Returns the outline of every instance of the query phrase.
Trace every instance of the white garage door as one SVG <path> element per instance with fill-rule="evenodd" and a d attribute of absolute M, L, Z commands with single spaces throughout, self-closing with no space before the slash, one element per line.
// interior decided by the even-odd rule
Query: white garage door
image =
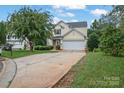
<path fill-rule="evenodd" d="M 85 48 L 86 44 L 85 42 L 81 41 L 63 41 L 63 45 L 62 46 L 64 50 L 83 50 Z"/>

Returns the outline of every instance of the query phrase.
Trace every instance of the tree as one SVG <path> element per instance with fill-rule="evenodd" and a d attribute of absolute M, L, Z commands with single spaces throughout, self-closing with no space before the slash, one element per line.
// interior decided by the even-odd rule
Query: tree
<path fill-rule="evenodd" d="M 46 46 L 47 42 L 47 40 L 45 39 L 39 39 L 35 40 L 35 45 L 39 45 Z"/>
<path fill-rule="evenodd" d="M 113 7 L 113 8 L 110 12 L 105 15 L 102 15 L 100 19 L 103 25 L 104 23 L 104 26 L 111 25 L 112 25 L 116 27 L 120 24 L 120 21 L 124 19 L 124 5 L 115 5 L 111 7 Z"/>
<path fill-rule="evenodd" d="M 88 50 L 91 51 L 92 51 L 96 48 L 98 48 L 99 41 L 98 40 L 98 35 L 94 32 L 92 32 L 89 36 L 87 44 L 88 46 Z"/>
<path fill-rule="evenodd" d="M 0 22 L 0 45 L 3 44 L 7 43 L 6 42 L 6 26 L 5 22 Z"/>
<path fill-rule="evenodd" d="M 107 15 L 103 15 L 100 19 L 102 23 L 102 26 L 104 26 L 100 29 L 104 30 L 102 32 L 102 34 L 100 38 L 100 45 L 99 45 L 102 51 L 108 54 L 115 56 L 124 56 L 124 47 L 123 49 L 124 45 L 124 21 L 123 22 L 124 18 L 124 6 L 120 5 L 116 5 L 118 6 L 113 6 L 112 12 L 111 10 Z"/>
<path fill-rule="evenodd" d="M 90 25 L 90 29 L 88 29 L 88 43 L 87 41 L 88 49 L 89 51 L 93 51 L 96 47 L 97 49 L 99 44 L 99 39 L 101 35 L 101 22 L 100 21 L 95 19 L 91 26 Z"/>
<path fill-rule="evenodd" d="M 102 35 L 100 39 L 100 46 L 101 50 L 107 54 L 109 54 L 115 56 L 124 56 L 124 35 L 123 31 L 117 28 L 112 25 L 110 25 L 106 28 L 105 29 L 105 30 Z"/>
<path fill-rule="evenodd" d="M 8 19 L 8 25 L 11 30 L 11 36 L 12 34 L 19 38 L 23 41 L 23 40 L 27 40 L 28 39 L 30 47 L 30 50 L 33 51 L 33 46 L 36 40 L 39 39 L 45 40 L 46 38 L 50 38 L 52 34 L 51 33 L 51 29 L 53 28 L 52 21 L 52 14 L 51 16 L 49 12 L 43 12 L 40 10 L 38 10 L 34 9 L 34 10 L 29 7 L 25 7 L 23 8 L 18 11 L 16 11 L 9 16 Z"/>

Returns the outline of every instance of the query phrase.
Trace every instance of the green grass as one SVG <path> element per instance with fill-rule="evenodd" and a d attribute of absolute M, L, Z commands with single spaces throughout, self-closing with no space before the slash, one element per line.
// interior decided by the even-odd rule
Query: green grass
<path fill-rule="evenodd" d="M 11 57 L 11 52 L 9 51 L 3 51 L 2 55 L 3 57 L 12 58 L 17 58 L 31 55 L 36 54 L 49 53 L 55 52 L 56 51 L 44 50 L 41 51 L 35 50 L 32 52 L 28 50 L 17 50 L 13 51 L 12 56 Z"/>
<path fill-rule="evenodd" d="M 83 61 L 81 61 L 72 68 L 72 71 L 74 71 L 74 80 L 70 86 L 73 87 L 100 87 L 98 88 L 105 87 L 124 87 L 124 57 L 118 57 L 106 56 L 102 53 L 101 52 L 97 52 L 95 53 L 88 53 L 86 57 L 85 57 Z"/>

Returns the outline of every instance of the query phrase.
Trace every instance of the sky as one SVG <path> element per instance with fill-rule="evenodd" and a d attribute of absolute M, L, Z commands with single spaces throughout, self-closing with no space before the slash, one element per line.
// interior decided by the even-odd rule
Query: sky
<path fill-rule="evenodd" d="M 53 19 L 54 23 L 56 23 L 62 20 L 65 22 L 74 22 L 83 21 L 87 21 L 88 27 L 89 28 L 92 23 L 95 19 L 99 19 L 100 18 L 102 14 L 106 14 L 110 11 L 112 10 L 112 6 L 106 5 L 70 5 L 72 6 L 66 5 L 31 5 L 28 7 L 31 7 L 33 9 L 42 9 L 42 11 L 49 11 L 52 16 L 53 14 Z M 13 13 L 15 10 L 19 10 L 21 8 L 25 6 L 23 5 L 0 5 L 0 21 L 6 21 L 9 14 Z"/>

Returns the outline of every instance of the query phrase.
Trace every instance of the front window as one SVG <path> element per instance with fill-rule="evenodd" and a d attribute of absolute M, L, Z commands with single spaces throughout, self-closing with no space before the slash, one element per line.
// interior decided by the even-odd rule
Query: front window
<path fill-rule="evenodd" d="M 54 33 L 57 34 L 55 35 L 61 34 L 61 29 L 55 29 Z"/>

